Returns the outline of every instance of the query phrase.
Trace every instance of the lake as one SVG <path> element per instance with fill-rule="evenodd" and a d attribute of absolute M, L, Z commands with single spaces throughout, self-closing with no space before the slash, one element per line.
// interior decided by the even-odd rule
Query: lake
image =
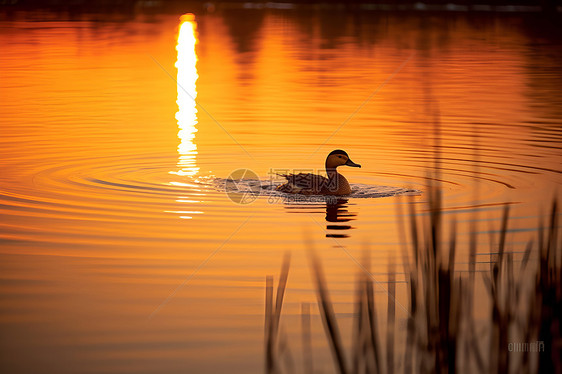
<path fill-rule="evenodd" d="M 559 30 L 539 15 L 480 13 L 351 12 L 327 10 L 240 9 L 220 8 L 203 11 L 186 7 L 176 12 L 78 13 L 39 11 L 4 13 L 0 19 L 0 119 L 0 214 L 0 319 L 1 372 L 22 373 L 247 373 L 264 371 L 264 308 L 266 276 L 278 277 L 284 253 L 291 251 L 291 265 L 281 325 L 298 364 L 300 357 L 301 303 L 312 305 L 314 359 L 316 370 L 333 371 L 328 345 L 324 339 L 308 257 L 309 247 L 314 247 L 323 264 L 336 312 L 344 328 L 351 323 L 355 279 L 363 249 L 369 250 L 382 301 L 390 264 L 394 264 L 398 302 L 407 303 L 400 247 L 409 241 L 400 234 L 397 215 L 414 205 L 422 215 L 430 186 L 437 185 L 443 196 L 444 218 L 456 219 L 459 244 L 458 267 L 465 270 L 469 225 L 477 227 L 480 255 L 490 252 L 491 233 L 499 229 L 503 205 L 510 204 L 509 249 L 517 260 L 562 183 L 562 38 Z M 340 167 L 356 194 L 334 205 L 321 200 L 295 201 L 269 188 L 283 182 L 277 173 L 308 171 L 322 173 L 327 154 L 341 148 L 362 168 Z M 242 192 L 228 188 L 229 175 L 238 169 L 249 169 Z M 398 325 L 407 315 L 397 307 Z"/>

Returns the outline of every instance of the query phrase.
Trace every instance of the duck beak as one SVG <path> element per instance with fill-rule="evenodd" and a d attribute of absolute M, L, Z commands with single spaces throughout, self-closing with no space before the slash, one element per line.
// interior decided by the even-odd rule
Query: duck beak
<path fill-rule="evenodd" d="M 359 164 L 354 163 L 354 162 L 350 160 L 352 159 L 348 159 L 346 163 L 345 164 L 346 166 L 355 167 L 361 168 L 361 165 Z"/>

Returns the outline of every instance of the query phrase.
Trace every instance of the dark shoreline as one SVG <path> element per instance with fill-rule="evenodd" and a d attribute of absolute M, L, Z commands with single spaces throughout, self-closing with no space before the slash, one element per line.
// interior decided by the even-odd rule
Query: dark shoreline
<path fill-rule="evenodd" d="M 432 12 L 511 13 L 539 13 L 562 14 L 562 0 L 500 0 L 473 1 L 463 0 L 425 0 L 421 1 L 403 0 L 383 0 L 379 1 L 373 0 L 328 0 L 258 1 L 222 0 L 218 1 L 192 0 L 185 1 L 175 0 L 74 0 L 67 1 L 59 0 L 0 0 L 0 11 L 8 12 L 21 10 L 26 11 L 41 10 L 108 13 L 128 13 L 132 12 L 151 13 L 168 13 L 191 9 L 198 11 L 212 11 L 222 9 L 261 9 L 284 10 L 321 10 L 375 12 Z"/>

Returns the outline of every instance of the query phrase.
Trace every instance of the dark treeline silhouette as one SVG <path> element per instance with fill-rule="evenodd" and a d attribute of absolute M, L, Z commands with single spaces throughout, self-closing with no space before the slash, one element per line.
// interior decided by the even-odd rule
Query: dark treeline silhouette
<path fill-rule="evenodd" d="M 205 10 L 219 8 L 223 6 L 227 8 L 253 8 L 294 9 L 315 7 L 369 11 L 461 11 L 534 12 L 541 11 L 559 15 L 562 7 L 562 0 L 276 0 L 272 1 L 264 0 L 189 0 L 185 1 L 179 0 L 38 0 L 5 0 L 0 2 L 0 11 L 46 9 L 62 11 L 85 12 L 135 12 L 139 11 L 163 13 L 176 12 L 186 8 Z"/>

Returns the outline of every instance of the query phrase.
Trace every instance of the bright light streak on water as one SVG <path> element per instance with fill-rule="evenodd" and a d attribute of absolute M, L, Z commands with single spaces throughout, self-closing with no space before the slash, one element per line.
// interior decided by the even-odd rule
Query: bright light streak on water
<path fill-rule="evenodd" d="M 197 69 L 197 57 L 196 53 L 197 35 L 195 18 L 192 14 L 188 14 L 181 17 L 181 24 L 179 28 L 178 41 L 176 48 L 177 52 L 177 61 L 175 65 L 177 69 L 177 83 L 178 91 L 177 104 L 179 109 L 176 116 L 178 122 L 180 143 L 178 147 L 179 159 L 178 165 L 181 169 L 174 173 L 181 176 L 192 176 L 197 174 L 200 169 L 196 165 L 197 146 L 194 141 L 197 130 L 196 125 L 198 124 L 196 103 L 197 93 L 196 82 L 198 78 Z"/>

